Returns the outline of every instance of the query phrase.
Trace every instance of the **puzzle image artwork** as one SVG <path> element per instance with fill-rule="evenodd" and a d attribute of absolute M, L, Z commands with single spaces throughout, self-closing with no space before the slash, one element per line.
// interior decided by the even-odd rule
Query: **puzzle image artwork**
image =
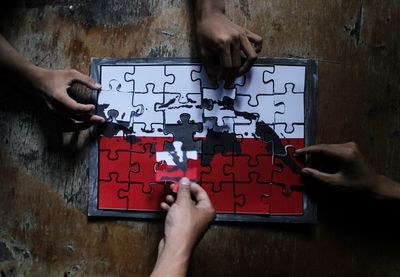
<path fill-rule="evenodd" d="M 99 129 L 98 147 L 97 210 L 127 212 L 138 211 L 147 212 L 160 210 L 160 204 L 171 191 L 170 184 L 184 176 L 200 184 L 207 192 L 219 214 L 242 215 L 281 215 L 300 216 L 304 214 L 304 195 L 303 185 L 299 174 L 303 164 L 294 154 L 295 149 L 304 147 L 305 130 L 304 99 L 307 67 L 303 65 L 257 64 L 244 76 L 238 77 L 230 87 L 225 87 L 222 82 L 216 83 L 210 81 L 201 63 L 178 62 L 173 63 L 137 62 L 114 63 L 98 65 L 98 80 L 103 85 L 97 101 L 97 114 L 105 118 L 107 123 Z"/>

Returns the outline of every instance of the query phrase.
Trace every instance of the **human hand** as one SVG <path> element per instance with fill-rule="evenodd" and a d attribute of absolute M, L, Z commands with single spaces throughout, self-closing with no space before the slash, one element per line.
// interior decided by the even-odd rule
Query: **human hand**
<path fill-rule="evenodd" d="M 215 211 L 211 202 L 206 192 L 202 187 L 195 183 L 191 183 L 187 178 L 182 178 L 179 184 L 176 200 L 172 195 L 168 195 L 165 202 L 161 203 L 161 208 L 168 212 L 165 221 L 164 238 L 162 243 L 165 245 L 174 245 L 174 247 L 180 246 L 190 252 L 198 240 L 202 235 L 215 216 Z"/>
<path fill-rule="evenodd" d="M 182 178 L 179 184 L 176 201 L 172 195 L 168 195 L 165 202 L 161 202 L 161 208 L 167 212 L 164 229 L 164 235 L 159 244 L 157 261 L 151 276 L 186 276 L 190 256 L 193 248 L 215 216 L 215 211 L 207 194 L 202 187 L 197 184 L 191 182 L 186 178 Z"/>
<path fill-rule="evenodd" d="M 354 142 L 344 143 L 346 144 L 322 144 L 310 146 L 296 151 L 296 155 L 305 155 L 310 154 L 310 163 L 315 168 L 305 167 L 301 172 L 304 176 L 309 176 L 317 180 L 339 188 L 354 189 L 367 191 L 375 193 L 377 191 L 377 187 L 381 182 L 381 178 L 364 159 L 357 146 Z"/>
<path fill-rule="evenodd" d="M 207 73 L 213 81 L 225 80 L 226 86 L 230 86 L 233 82 L 235 78 L 247 72 L 257 59 L 257 53 L 261 52 L 262 44 L 262 38 L 258 35 L 242 27 L 237 25 L 228 19 L 223 12 L 212 12 L 206 13 L 202 16 L 197 16 L 197 39 L 200 57 L 204 63 Z M 242 57 L 244 60 L 242 63 Z"/>
<path fill-rule="evenodd" d="M 102 87 L 89 77 L 75 70 L 49 70 L 37 67 L 35 66 L 32 80 L 31 82 L 34 88 L 38 91 L 40 96 L 45 102 L 48 108 L 55 113 L 61 116 L 77 129 L 85 129 L 96 123 L 104 123 L 104 119 L 102 117 L 92 114 L 95 108 L 94 104 L 85 104 L 79 103 L 70 97 L 70 96 L 67 92 L 68 87 L 75 83 L 79 83 L 93 90 L 98 90 Z"/>

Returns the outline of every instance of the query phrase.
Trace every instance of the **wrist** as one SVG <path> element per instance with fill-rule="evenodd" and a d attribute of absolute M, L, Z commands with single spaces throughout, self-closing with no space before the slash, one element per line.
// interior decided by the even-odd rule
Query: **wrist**
<path fill-rule="evenodd" d="M 169 256 L 172 252 L 174 256 L 181 258 L 189 258 L 192 252 L 194 245 L 194 243 L 192 243 L 188 240 L 174 240 L 166 239 L 163 251 L 162 253 L 167 253 Z"/>
<path fill-rule="evenodd" d="M 174 245 L 166 243 L 163 248 L 157 259 L 157 261 L 152 273 L 151 276 L 156 277 L 161 276 L 165 277 L 166 276 L 186 276 L 186 274 L 191 254 L 186 247 L 183 247 L 179 244 Z"/>
<path fill-rule="evenodd" d="M 374 197 L 385 199 L 400 199 L 400 184 L 383 175 L 381 175 L 377 174 L 375 184 L 372 190 L 372 193 L 376 196 Z"/>
<path fill-rule="evenodd" d="M 223 0 L 196 0 L 195 15 L 196 19 L 199 21 L 211 15 L 218 14 L 225 14 L 225 5 Z"/>

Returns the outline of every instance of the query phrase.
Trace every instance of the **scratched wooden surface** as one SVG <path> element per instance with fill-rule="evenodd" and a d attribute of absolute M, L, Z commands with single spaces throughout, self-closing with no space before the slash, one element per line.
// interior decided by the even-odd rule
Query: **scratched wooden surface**
<path fill-rule="evenodd" d="M 149 274 L 155 261 L 158 240 L 162 234 L 162 222 L 101 220 L 89 222 L 86 215 L 87 195 L 87 132 L 63 135 L 35 98 L 20 93 L 15 86 L 2 83 L 0 97 L 0 276 L 128 276 L 144 276 Z M 227 14 L 236 22 L 263 36 L 264 40 L 262 56 L 312 58 L 319 61 L 318 103 L 318 141 L 331 143 L 355 140 L 377 170 L 395 179 L 400 180 L 400 91 L 399 87 L 400 65 L 400 1 L 356 0 L 346 1 L 238 0 L 227 1 Z M 400 276 L 399 204 L 393 203 L 382 204 L 353 195 L 318 188 L 319 222 L 313 227 L 272 225 L 213 225 L 194 252 L 190 267 L 190 276 Z M 186 1 L 139 0 L 63 1 L 38 0 L 25 2 L 16 0 L 8 4 L 2 3 L 1 31 L 20 52 L 33 62 L 41 66 L 53 68 L 73 67 L 88 74 L 90 57 L 196 56 L 191 15 L 192 5 Z"/>

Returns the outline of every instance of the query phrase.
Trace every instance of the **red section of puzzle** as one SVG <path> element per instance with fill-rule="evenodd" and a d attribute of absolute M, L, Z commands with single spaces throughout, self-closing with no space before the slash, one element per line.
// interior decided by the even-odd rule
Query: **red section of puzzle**
<path fill-rule="evenodd" d="M 136 137 L 132 139 L 117 136 L 110 138 L 100 136 L 99 141 L 99 159 L 98 208 L 108 210 L 122 210 L 155 211 L 160 210 L 160 204 L 165 198 L 166 194 L 171 193 L 170 186 L 171 182 L 178 182 L 180 178 L 184 176 L 199 183 L 207 192 L 216 209 L 220 213 L 262 214 L 269 215 L 303 215 L 302 186 L 298 170 L 304 165 L 293 156 L 294 150 L 304 146 L 304 139 L 280 139 L 283 147 L 279 152 L 275 153 L 260 139 L 244 138 L 237 142 L 238 146 L 235 151 L 225 153 L 205 154 L 191 157 L 185 165 L 178 167 L 156 159 L 157 155 L 165 152 L 165 145 L 172 142 L 172 137 Z M 171 161 L 180 162 L 171 152 Z"/>

